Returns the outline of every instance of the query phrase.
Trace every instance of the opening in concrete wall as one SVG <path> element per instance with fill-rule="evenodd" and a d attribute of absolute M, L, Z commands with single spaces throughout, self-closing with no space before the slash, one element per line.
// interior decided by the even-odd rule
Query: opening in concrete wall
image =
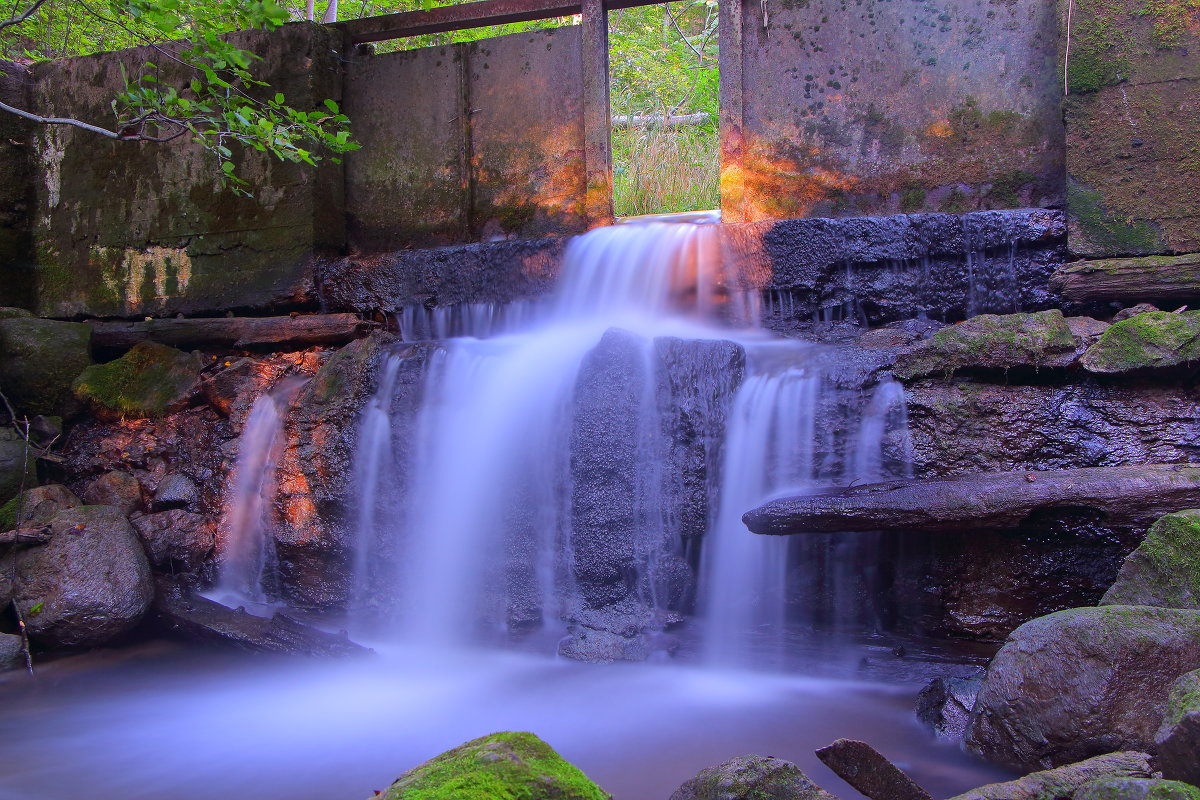
<path fill-rule="evenodd" d="M 610 66 L 615 215 L 622 216 L 715 209 L 720 205 L 719 180 L 720 164 L 717 128 L 718 108 L 718 0 L 678 0 L 668 3 L 610 11 L 609 18 Z"/>

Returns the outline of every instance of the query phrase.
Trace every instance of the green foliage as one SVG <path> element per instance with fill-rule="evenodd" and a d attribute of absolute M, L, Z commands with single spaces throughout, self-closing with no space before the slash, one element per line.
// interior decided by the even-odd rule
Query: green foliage
<path fill-rule="evenodd" d="M 230 32 L 255 29 L 274 30 L 291 19 L 288 11 L 271 0 L 199 0 L 185 4 L 179 0 L 49 0 L 40 6 L 31 0 L 13 18 L 32 11 L 28 20 L 14 27 L 20 34 L 3 39 L 2 56 L 26 62 L 146 44 L 155 50 L 155 62 L 145 64 L 136 75 L 127 75 L 125 86 L 112 100 L 113 135 L 120 139 L 164 141 L 188 134 L 218 158 L 223 182 L 243 194 L 247 183 L 237 175 L 234 152 L 245 147 L 287 161 L 314 165 L 325 152 L 336 155 L 358 148 L 350 137 L 349 120 L 331 99 L 318 109 L 301 109 L 290 106 L 282 94 L 274 93 L 252 71 L 260 57 L 238 46 Z"/>
<path fill-rule="evenodd" d="M 719 188 L 720 168 L 717 135 L 713 125 L 678 129 L 616 130 L 613 135 L 614 189 L 614 209 L 617 216 L 627 216 L 671 212 L 715 209 L 720 206 Z"/>

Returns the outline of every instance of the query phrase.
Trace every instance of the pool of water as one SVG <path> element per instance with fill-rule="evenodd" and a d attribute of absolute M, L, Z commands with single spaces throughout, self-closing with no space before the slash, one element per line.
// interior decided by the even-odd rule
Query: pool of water
<path fill-rule="evenodd" d="M 846 800 L 860 797 L 818 762 L 812 751 L 841 737 L 865 739 L 899 764 L 936 797 L 946 797 L 981 784 L 1011 776 L 968 757 L 952 744 L 939 742 L 915 720 L 912 708 L 920 683 L 893 674 L 886 682 L 706 669 L 678 663 L 590 665 L 520 653 L 479 650 L 451 652 L 393 649 L 362 660 L 333 662 L 218 654 L 161 643 L 120 651 L 109 651 L 44 664 L 35 680 L 10 673 L 0 689 L 0 799 L 11 800 L 95 799 L 146 800 L 365 800 L 411 766 L 467 740 L 498 730 L 529 730 L 539 735 L 619 800 L 664 800 L 699 769 L 748 752 L 793 760 L 818 783 Z M 869 663 L 870 656 L 841 655 L 839 664 Z"/>

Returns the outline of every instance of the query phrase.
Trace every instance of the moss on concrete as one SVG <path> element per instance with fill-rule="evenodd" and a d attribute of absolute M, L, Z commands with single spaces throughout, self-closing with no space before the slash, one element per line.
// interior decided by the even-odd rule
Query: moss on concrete
<path fill-rule="evenodd" d="M 1137 370 L 1178 366 L 1200 359 L 1200 311 L 1190 311 L 1179 313 L 1155 311 L 1141 313 L 1111 325 L 1084 354 L 1081 360 L 1083 367 L 1091 372 L 1106 374 L 1130 372 Z"/>
<path fill-rule="evenodd" d="M 1200 510 L 1187 510 L 1162 517 L 1153 524 L 1142 543 L 1125 559 L 1117 579 L 1101 600 L 1101 605 L 1149 605 L 1174 608 L 1195 609 L 1200 608 Z"/>
<path fill-rule="evenodd" d="M 1151 254 L 1163 249 L 1162 237 L 1156 227 L 1146 220 L 1134 219 L 1123 219 L 1111 213 L 1105 206 L 1105 198 L 1101 193 L 1068 180 L 1067 199 L 1072 233 L 1087 243 L 1079 248 L 1078 252 L 1098 252 L 1115 255 L 1134 255 Z"/>
<path fill-rule="evenodd" d="M 1064 367 L 1073 359 L 1076 348 L 1075 340 L 1061 311 L 1056 309 L 1037 313 L 1002 315 L 981 315 L 938 331 L 932 338 L 900 354 L 893 373 L 903 381 L 936 374 L 951 375 L 960 369 L 1009 369 L 1015 367 Z"/>
<path fill-rule="evenodd" d="M 200 361 L 192 355 L 155 342 L 142 342 L 116 361 L 89 367 L 80 374 L 73 386 L 76 395 L 87 403 L 98 416 L 108 419 L 158 417 L 185 407 L 192 393 L 199 375 Z"/>
<path fill-rule="evenodd" d="M 563 759 L 547 744 L 531 733 L 501 732 L 475 739 L 442 754 L 406 772 L 382 794 L 383 800 L 608 800 L 610 796 L 593 783 L 578 769 Z"/>

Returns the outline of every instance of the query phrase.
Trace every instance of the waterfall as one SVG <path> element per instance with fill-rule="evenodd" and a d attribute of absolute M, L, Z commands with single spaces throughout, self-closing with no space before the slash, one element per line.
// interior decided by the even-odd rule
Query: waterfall
<path fill-rule="evenodd" d="M 239 605 L 259 606 L 268 604 L 278 597 L 277 562 L 272 534 L 271 507 L 276 491 L 275 468 L 283 447 L 283 428 L 287 410 L 306 379 L 292 377 L 284 379 L 255 401 L 245 423 L 233 472 L 232 487 L 222 515 L 221 526 L 225 533 L 225 545 L 217 582 L 207 594 L 213 599 L 231 607 Z"/>
<path fill-rule="evenodd" d="M 363 413 L 355 464 L 358 541 L 354 559 L 358 629 L 405 642 L 451 647 L 518 638 L 558 643 L 559 652 L 585 659 L 643 658 L 670 642 L 658 634 L 695 612 L 706 660 L 726 664 L 766 663 L 746 656 L 763 641 L 779 644 L 788 625 L 794 572 L 788 540 L 751 535 L 741 522 L 741 514 L 777 493 L 840 485 L 852 475 L 885 475 L 891 460 L 882 444 L 902 425 L 903 391 L 887 380 L 868 398 L 841 386 L 831 347 L 772 338 L 759 327 L 763 293 L 725 258 L 718 226 L 680 222 L 643 221 L 594 230 L 569 244 L 556 296 L 515 310 L 489 306 L 401 310 L 398 322 L 407 344 L 386 362 L 377 392 Z M 398 411 L 402 365 L 416 354 L 425 361 L 415 409 Z"/>

